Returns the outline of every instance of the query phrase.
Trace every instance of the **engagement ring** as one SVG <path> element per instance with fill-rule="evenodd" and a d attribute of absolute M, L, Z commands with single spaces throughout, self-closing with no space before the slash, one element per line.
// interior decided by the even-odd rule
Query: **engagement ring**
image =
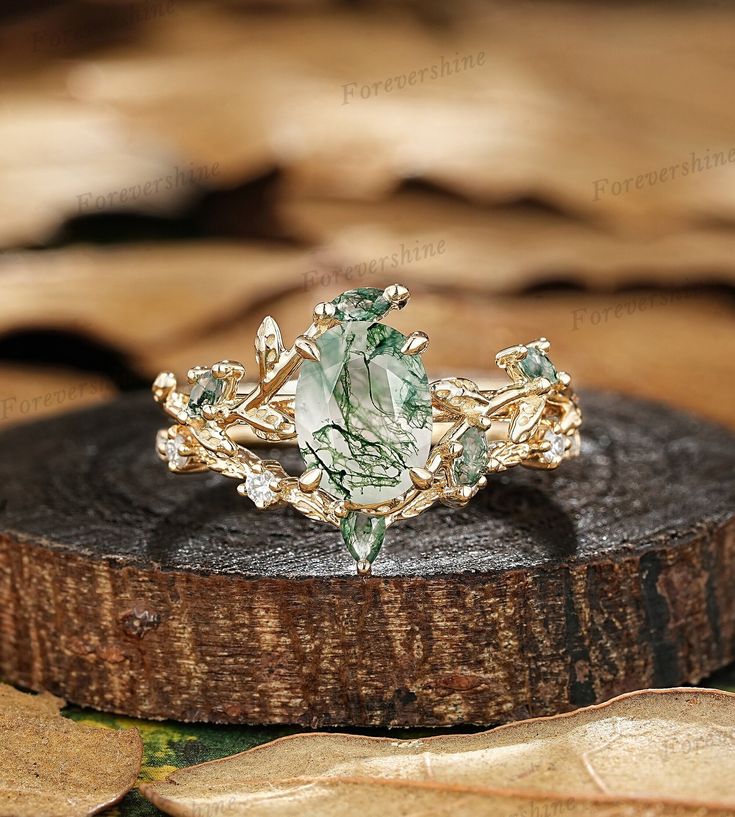
<path fill-rule="evenodd" d="M 556 369 L 547 355 L 549 344 L 544 338 L 498 351 L 495 364 L 510 378 L 493 388 L 461 376 L 429 381 L 421 358 L 429 339 L 422 331 L 406 335 L 380 322 L 392 310 L 402 309 L 409 300 L 409 290 L 397 284 L 384 289 L 354 289 L 315 307 L 310 327 L 285 349 L 277 323 L 266 316 L 255 337 L 258 381 L 247 383 L 243 364 L 227 360 L 188 371 L 189 394 L 179 391 L 173 373 L 160 373 L 153 385 L 154 398 L 175 423 L 158 434 L 157 451 L 173 472 L 186 474 L 210 470 L 239 481 L 238 492 L 263 510 L 289 504 L 308 517 L 338 527 L 360 574 L 369 574 L 390 525 L 420 514 L 438 501 L 459 508 L 487 485 L 487 475 L 518 465 L 549 470 L 579 453 L 581 414 L 567 374 Z M 306 468 L 299 476 L 290 475 L 276 459 L 261 459 L 253 449 L 256 443 L 297 443 Z"/>

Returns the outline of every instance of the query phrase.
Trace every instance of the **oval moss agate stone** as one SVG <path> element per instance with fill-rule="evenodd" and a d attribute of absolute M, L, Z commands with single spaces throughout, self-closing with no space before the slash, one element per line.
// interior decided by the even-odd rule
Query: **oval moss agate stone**
<path fill-rule="evenodd" d="M 407 337 L 391 327 L 366 321 L 348 321 L 330 329 L 316 341 L 321 360 L 302 362 L 295 398 L 295 416 L 299 447 L 307 468 L 319 467 L 324 473 L 320 487 L 335 497 L 366 505 L 378 504 L 401 495 L 412 486 L 409 468 L 425 466 L 431 444 L 432 428 L 432 410 L 427 376 L 420 356 L 410 356 L 400 353 Z"/>

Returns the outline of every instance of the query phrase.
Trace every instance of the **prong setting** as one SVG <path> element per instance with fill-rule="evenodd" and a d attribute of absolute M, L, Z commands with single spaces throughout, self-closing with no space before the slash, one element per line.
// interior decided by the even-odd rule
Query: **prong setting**
<path fill-rule="evenodd" d="M 316 361 L 320 361 L 320 353 L 317 345 L 312 339 L 302 335 L 297 338 L 294 345 L 299 356 L 305 360 Z"/>
<path fill-rule="evenodd" d="M 385 289 L 383 294 L 385 298 L 391 305 L 395 309 L 401 310 L 407 305 L 410 299 L 410 294 L 407 288 L 399 284 L 393 284 Z"/>
<path fill-rule="evenodd" d="M 335 320 L 336 308 L 334 304 L 330 302 L 321 302 L 315 306 L 313 314 L 315 322 L 321 322 Z"/>
<path fill-rule="evenodd" d="M 323 476 L 323 471 L 318 468 L 312 468 L 302 473 L 298 480 L 299 488 L 306 493 L 312 493 L 318 489 Z"/>
<path fill-rule="evenodd" d="M 429 338 L 424 332 L 416 331 L 409 335 L 401 350 L 402 353 L 411 356 L 422 353 L 427 347 L 429 343 Z"/>
<path fill-rule="evenodd" d="M 434 482 L 435 474 L 431 471 L 425 468 L 412 468 L 410 471 L 410 476 L 413 483 L 416 488 L 422 491 L 424 491 L 430 488 Z"/>

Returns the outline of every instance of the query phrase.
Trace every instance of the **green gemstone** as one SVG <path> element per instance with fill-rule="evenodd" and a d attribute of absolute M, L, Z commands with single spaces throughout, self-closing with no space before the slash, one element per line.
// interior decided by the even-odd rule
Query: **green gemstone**
<path fill-rule="evenodd" d="M 530 379 L 541 377 L 548 379 L 552 383 L 557 381 L 558 375 L 554 366 L 546 355 L 534 347 L 527 347 L 527 354 L 525 358 L 519 362 L 519 366 L 522 372 Z"/>
<path fill-rule="evenodd" d="M 335 317 L 340 320 L 363 321 L 378 320 L 390 310 L 390 303 L 384 296 L 384 290 L 376 288 L 357 288 L 343 293 L 332 301 L 336 309 Z"/>
<path fill-rule="evenodd" d="M 304 361 L 301 367 L 295 398 L 295 419 L 300 450 L 307 468 L 319 468 L 325 473 L 320 486 L 331 495 L 365 505 L 379 504 L 399 496 L 411 488 L 410 468 L 425 466 L 431 444 L 432 410 L 427 375 L 419 355 L 409 356 L 400 352 L 407 338 L 392 327 L 377 323 L 345 322 L 325 332 L 316 342 L 320 355 L 319 361 Z"/>
<path fill-rule="evenodd" d="M 386 523 L 384 517 L 374 517 L 360 512 L 352 512 L 341 521 L 340 528 L 344 541 L 350 553 L 356 561 L 366 561 L 372 564 L 380 550 L 384 540 L 386 528 Z"/>
<path fill-rule="evenodd" d="M 222 379 L 215 378 L 211 372 L 205 372 L 199 378 L 191 390 L 188 405 L 188 412 L 190 416 L 200 416 L 203 405 L 216 405 L 221 399 L 224 393 L 225 383 Z"/>
<path fill-rule="evenodd" d="M 486 472 L 488 460 L 488 447 L 486 435 L 477 428 L 471 427 L 460 436 L 459 441 L 463 447 L 463 452 L 455 462 L 453 468 L 454 479 L 461 485 L 474 485 Z"/>

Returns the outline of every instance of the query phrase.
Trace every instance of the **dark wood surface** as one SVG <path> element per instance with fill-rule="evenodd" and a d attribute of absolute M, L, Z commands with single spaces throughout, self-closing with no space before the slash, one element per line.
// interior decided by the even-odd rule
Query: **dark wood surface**
<path fill-rule="evenodd" d="M 166 424 L 147 394 L 6 431 L 0 439 L 0 673 L 10 681 L 62 695 L 79 704 L 140 716 L 231 722 L 361 726 L 487 724 L 589 704 L 633 688 L 695 682 L 735 657 L 735 437 L 725 430 L 660 406 L 614 395 L 586 393 L 583 457 L 550 474 L 517 469 L 492 478 L 490 487 L 463 510 L 436 509 L 391 530 L 371 578 L 358 578 L 338 534 L 289 510 L 259 513 L 235 492 L 235 482 L 214 475 L 172 476 L 152 452 L 155 429 Z"/>

